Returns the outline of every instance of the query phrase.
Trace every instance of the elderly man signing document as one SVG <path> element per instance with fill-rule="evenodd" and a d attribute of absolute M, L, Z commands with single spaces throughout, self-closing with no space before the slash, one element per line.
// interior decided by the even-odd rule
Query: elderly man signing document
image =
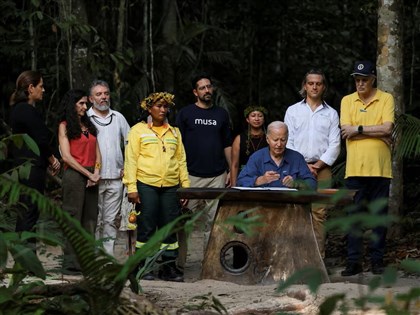
<path fill-rule="evenodd" d="M 316 189 L 317 184 L 306 163 L 303 156 L 299 153 L 293 150 L 286 148 L 288 137 L 288 129 L 286 124 L 280 121 L 275 121 L 270 123 L 267 129 L 267 141 L 269 146 L 255 152 L 249 159 L 246 165 L 240 173 L 237 182 L 237 186 L 248 187 L 281 187 L 311 189 Z"/>

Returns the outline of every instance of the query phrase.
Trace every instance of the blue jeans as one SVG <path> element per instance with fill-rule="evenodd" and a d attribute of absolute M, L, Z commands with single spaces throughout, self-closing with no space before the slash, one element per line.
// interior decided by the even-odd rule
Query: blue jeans
<path fill-rule="evenodd" d="M 346 188 L 356 190 L 358 190 L 354 197 L 354 203 L 358 206 L 347 214 L 351 215 L 362 212 L 366 212 L 368 203 L 383 198 L 389 199 L 390 179 L 381 177 L 348 177 L 345 182 Z M 352 231 L 347 236 L 347 263 L 362 263 L 363 237 L 361 226 L 359 225 L 353 227 Z M 369 245 L 371 262 L 373 263 L 382 262 L 384 254 L 387 229 L 385 226 L 377 226 L 372 229 L 372 239 Z M 388 211 L 388 204 L 380 209 L 377 214 L 380 215 L 387 215 Z"/>

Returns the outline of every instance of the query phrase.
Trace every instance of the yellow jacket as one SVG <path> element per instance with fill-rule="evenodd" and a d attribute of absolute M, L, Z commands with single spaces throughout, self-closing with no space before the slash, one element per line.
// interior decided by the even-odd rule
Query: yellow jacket
<path fill-rule="evenodd" d="M 144 122 L 140 122 L 131 128 L 128 137 L 128 143 L 125 149 L 125 158 L 123 183 L 128 187 L 128 193 L 137 192 L 137 180 L 145 184 L 157 187 L 169 187 L 179 185 L 184 188 L 190 187 L 186 162 L 186 156 L 182 140 L 181 134 L 178 128 L 167 125 L 164 127 L 150 127 Z M 161 135 L 158 134 L 161 130 Z"/>

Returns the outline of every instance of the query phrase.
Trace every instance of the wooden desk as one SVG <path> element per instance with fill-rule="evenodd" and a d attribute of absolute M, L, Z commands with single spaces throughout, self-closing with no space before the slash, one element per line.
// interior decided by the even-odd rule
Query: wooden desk
<path fill-rule="evenodd" d="M 207 188 L 186 188 L 177 190 L 179 198 L 196 199 L 219 199 L 218 209 L 203 262 L 201 278 L 229 281 L 240 284 L 270 284 L 285 280 L 296 271 L 308 267 L 314 267 L 321 271 L 324 283 L 330 281 L 323 261 L 320 254 L 313 229 L 310 211 L 310 204 L 314 202 L 345 204 L 351 203 L 354 192 L 328 189 L 315 192 L 252 190 L 222 189 Z M 263 225 L 255 228 L 252 236 L 248 236 L 233 226 L 219 224 L 228 218 L 250 209 L 254 209 L 246 216 L 250 217 L 258 215 Z"/>

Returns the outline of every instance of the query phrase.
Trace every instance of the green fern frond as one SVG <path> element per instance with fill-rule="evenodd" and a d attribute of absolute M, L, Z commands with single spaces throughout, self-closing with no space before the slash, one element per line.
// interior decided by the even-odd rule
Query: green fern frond
<path fill-rule="evenodd" d="M 395 153 L 395 157 L 399 159 L 406 157 L 409 158 L 414 158 L 420 156 L 420 119 L 410 115 L 406 114 L 402 114 L 397 118 L 395 127 L 394 131 L 394 135 L 396 139 Z"/>
<path fill-rule="evenodd" d="M 116 277 L 122 268 L 113 257 L 109 256 L 104 252 L 96 248 L 94 238 L 83 229 L 79 222 L 71 217 L 68 213 L 61 210 L 54 202 L 47 198 L 37 191 L 20 184 L 5 176 L 0 176 L 1 193 L 1 197 L 8 195 L 10 204 L 18 199 L 23 194 L 30 196 L 33 201 L 37 203 L 40 207 L 41 212 L 53 218 L 73 248 L 82 270 L 85 277 L 86 289 L 90 294 L 92 311 L 99 309 L 112 309 L 118 302 L 118 297 L 124 287 L 129 271 L 128 269 L 124 277 Z M 19 249 L 17 247 L 14 257 L 18 257 L 18 261 L 23 268 L 28 261 L 20 261 Z M 41 276 L 44 272 L 40 269 L 36 274 Z"/>
<path fill-rule="evenodd" d="M 124 265 L 119 264 L 114 257 L 107 255 L 102 249 L 98 249 L 94 237 L 85 231 L 82 227 L 79 221 L 74 219 L 51 200 L 47 198 L 37 191 L 20 184 L 14 181 L 9 177 L 0 175 L 1 197 L 9 196 L 9 203 L 18 200 L 19 196 L 24 194 L 30 196 L 32 200 L 38 204 L 42 213 L 52 218 L 61 230 L 66 238 L 73 248 L 82 270 L 85 279 L 83 283 L 90 300 L 91 314 L 97 314 L 110 313 L 117 308 L 119 301 L 119 297 L 127 281 L 132 282 L 131 288 L 138 288 L 138 284 L 132 274 L 133 271 L 141 261 L 156 254 L 160 249 L 162 242 L 171 234 L 182 227 L 181 220 L 185 220 L 188 216 L 181 216 L 156 232 L 148 242 L 140 249 L 136 251 L 135 255 L 131 256 Z M 15 268 L 25 268 L 28 264 L 28 256 L 32 263 L 35 259 L 31 260 L 29 256 L 25 255 L 25 257 L 19 258 Z M 46 274 L 40 264 L 36 269 L 35 274 L 41 277 Z M 19 283 L 25 277 L 21 273 L 17 273 L 15 278 L 15 283 Z M 13 257 L 19 257 L 19 250 L 17 247 Z M 29 234 L 24 237 L 31 237 Z"/>

